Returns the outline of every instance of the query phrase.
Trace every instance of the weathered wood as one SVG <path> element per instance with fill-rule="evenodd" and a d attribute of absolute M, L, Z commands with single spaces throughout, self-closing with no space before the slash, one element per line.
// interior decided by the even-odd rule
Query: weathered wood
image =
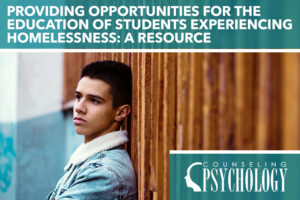
<path fill-rule="evenodd" d="M 188 132 L 193 136 L 191 137 L 193 142 L 189 149 L 199 149 L 197 150 L 203 149 L 203 93 L 204 89 L 203 84 L 203 70 L 202 70 L 204 62 L 204 54 L 202 53 L 192 53 L 190 59 L 191 59 L 190 74 L 190 78 L 189 85 L 191 92 L 190 91 L 190 96 L 188 104 L 188 112 L 189 116 L 188 127 Z"/>
<path fill-rule="evenodd" d="M 165 82 L 164 87 L 164 91 L 163 106 L 164 104 L 163 113 L 163 120 L 164 124 L 163 129 L 163 151 L 164 155 L 163 166 L 163 199 L 169 199 L 169 151 L 176 148 L 176 140 L 175 136 L 176 128 L 176 75 L 177 55 L 174 53 L 165 54 L 164 67 L 164 80 Z"/>
<path fill-rule="evenodd" d="M 156 196 L 157 192 L 157 154 L 158 148 L 157 150 L 158 132 L 157 123 L 159 120 L 158 111 L 159 113 L 159 94 L 158 96 L 159 89 L 158 84 L 159 86 L 159 66 L 160 54 L 156 53 L 152 53 L 151 56 L 151 60 L 152 64 L 151 71 L 151 111 L 152 113 L 150 121 L 151 131 L 149 134 L 150 140 L 150 179 L 149 177 L 150 185 L 150 190 L 152 193 L 153 197 Z"/>
<path fill-rule="evenodd" d="M 176 93 L 177 93 L 176 97 L 177 101 L 176 116 L 177 120 L 176 125 L 176 146 L 178 150 L 187 149 L 192 148 L 193 144 L 192 138 L 193 134 L 192 132 L 188 132 L 189 111 L 188 108 L 190 102 L 190 98 L 189 94 L 191 93 L 192 88 L 188 87 L 191 80 L 190 77 L 190 73 L 189 75 L 191 65 L 190 64 L 190 54 L 184 53 L 179 53 L 178 55 L 177 70 L 177 89 Z"/>
<path fill-rule="evenodd" d="M 235 119 L 235 128 L 234 149 L 246 150 L 255 149 L 255 145 L 256 141 L 254 139 L 256 136 L 256 124 L 257 88 L 257 70 L 258 66 L 257 59 L 257 55 L 248 53 L 237 53 L 235 57 L 235 82 L 236 80 L 235 89 L 235 110 L 236 114 Z"/>
<path fill-rule="evenodd" d="M 86 65 L 92 62 L 94 62 L 98 60 L 97 57 L 97 53 L 90 53 L 88 54 L 84 54 L 84 65 Z"/>
<path fill-rule="evenodd" d="M 138 164 L 139 156 L 138 151 L 139 153 L 138 144 L 139 133 L 138 130 L 138 105 L 139 93 L 138 84 L 134 84 L 132 86 L 132 94 L 133 92 L 132 99 L 131 119 L 132 120 L 131 127 L 131 133 L 130 144 L 131 148 L 130 149 L 131 159 L 134 166 L 135 172 L 137 176 L 137 180 L 139 176 Z M 132 69 L 132 80 L 133 84 L 138 82 L 138 56 L 139 55 L 136 54 L 132 55 L 132 59 L 130 64 Z"/>
<path fill-rule="evenodd" d="M 233 55 L 231 54 L 220 54 L 219 75 L 219 88 L 218 92 L 219 120 L 218 124 L 219 128 L 218 127 L 219 137 L 219 149 L 226 150 L 233 149 L 234 125 L 234 120 L 235 116 L 234 109 L 234 76 Z"/>
<path fill-rule="evenodd" d="M 204 136 L 203 140 L 203 148 L 207 150 L 214 150 L 218 149 L 218 112 L 219 112 L 218 107 L 218 74 L 220 58 L 220 54 L 206 54 L 204 63 L 203 72 L 203 83 L 204 89 L 203 94 L 204 92 L 203 105 L 203 127 L 204 125 L 203 132 Z"/>
<path fill-rule="evenodd" d="M 65 53 L 64 56 L 63 82 L 63 103 L 66 103 L 71 100 L 74 99 L 74 90 L 76 89 L 78 81 L 79 81 L 82 68 L 84 63 L 84 59 L 83 58 L 84 54 L 78 53 Z"/>
<path fill-rule="evenodd" d="M 268 134 L 270 130 L 269 127 L 271 107 L 272 96 L 271 95 L 271 77 L 272 79 L 271 72 L 271 67 L 270 54 L 260 54 L 259 57 L 259 75 L 258 79 L 259 83 L 258 92 L 258 110 L 257 114 L 258 114 L 257 126 L 256 145 L 257 149 L 262 150 L 267 149 L 268 138 Z"/>
<path fill-rule="evenodd" d="M 151 166 L 150 157 L 150 151 L 152 128 L 151 124 L 152 112 L 152 108 L 151 103 L 152 105 L 151 90 L 151 81 L 152 76 L 151 69 L 152 65 L 151 60 L 151 56 L 150 52 L 145 54 L 141 54 L 141 62 L 140 69 L 142 76 L 140 77 L 142 84 L 140 88 L 141 92 L 141 98 L 142 100 L 140 105 L 141 113 L 140 111 L 142 121 L 141 122 L 141 128 L 140 132 L 141 136 L 141 164 L 141 186 L 143 190 L 142 199 L 150 199 L 150 181 L 149 183 L 150 175 L 150 164 Z"/>
<path fill-rule="evenodd" d="M 283 149 L 290 150 L 299 149 L 300 145 L 300 113 L 300 106 L 299 102 L 300 98 L 300 77 L 299 79 L 300 73 L 299 54 L 292 53 L 288 54 L 283 54 L 283 65 L 285 66 L 283 69 L 283 94 L 282 98 L 283 104 L 283 135 L 284 133 L 283 142 Z"/>
<path fill-rule="evenodd" d="M 284 134 L 282 130 L 282 121 L 283 117 L 282 112 L 282 99 L 281 99 L 283 91 L 282 82 L 282 73 L 283 67 L 289 67 L 287 66 L 283 66 L 282 63 L 282 54 L 280 53 L 273 53 L 270 58 L 271 62 L 272 76 L 272 83 L 270 83 L 270 87 L 272 88 L 272 92 L 270 100 L 271 106 L 271 120 L 269 124 L 270 128 L 270 131 L 268 131 L 267 141 L 267 145 L 266 149 L 270 149 L 277 150 L 282 149 L 282 138 Z M 300 101 L 300 96 L 299 99 Z"/>
<path fill-rule="evenodd" d="M 157 130 L 157 139 L 158 137 L 157 144 L 157 150 L 156 154 L 157 160 L 156 166 L 157 182 L 157 192 L 155 195 L 157 199 L 163 198 L 162 197 L 164 193 L 164 181 L 163 183 L 165 173 L 163 169 L 164 169 L 164 158 L 165 160 L 164 151 L 164 135 L 163 133 L 165 124 L 164 123 L 164 101 L 164 90 L 165 86 L 164 77 L 164 69 L 165 57 L 165 53 L 160 53 L 158 57 L 158 92 L 157 96 L 158 102 L 158 119 L 156 128 Z"/>

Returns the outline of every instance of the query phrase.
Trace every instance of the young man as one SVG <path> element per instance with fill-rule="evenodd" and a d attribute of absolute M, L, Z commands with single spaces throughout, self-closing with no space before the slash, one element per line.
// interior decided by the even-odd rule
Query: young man
<path fill-rule="evenodd" d="M 111 61 L 104 61 L 102 62 L 95 62 L 88 65 L 83 69 L 80 80 L 75 91 L 74 118 L 75 129 L 76 133 L 84 136 L 84 143 L 80 145 L 71 157 L 65 169 L 66 173 L 59 181 L 54 191 L 50 194 L 48 199 L 53 200 L 88 200 L 121 199 L 137 199 L 136 179 L 130 158 L 128 154 L 124 148 L 124 144 L 128 142 L 127 131 L 119 131 L 123 120 L 127 117 L 130 112 L 131 96 L 131 71 L 129 67 L 123 63 Z"/>

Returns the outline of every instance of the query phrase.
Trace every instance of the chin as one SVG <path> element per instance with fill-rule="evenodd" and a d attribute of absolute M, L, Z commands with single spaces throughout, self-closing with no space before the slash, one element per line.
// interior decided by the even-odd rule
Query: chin
<path fill-rule="evenodd" d="M 75 127 L 75 132 L 79 135 L 86 135 L 87 133 L 87 131 L 82 129 L 83 128 L 77 127 Z"/>

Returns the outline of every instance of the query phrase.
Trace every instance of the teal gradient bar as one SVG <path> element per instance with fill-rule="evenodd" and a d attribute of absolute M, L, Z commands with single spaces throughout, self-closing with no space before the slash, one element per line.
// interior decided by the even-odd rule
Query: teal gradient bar
<path fill-rule="evenodd" d="M 300 4 L 300 0 L 291 0 L 287 1 L 281 0 L 204 0 L 195 0 L 191 1 L 177 0 L 160 0 L 144 1 L 132 0 L 128 1 L 110 0 L 104 0 L 100 1 L 96 0 L 73 0 L 63 1 L 59 0 L 47 1 L 41 1 L 29 0 L 25 1 L 13 0 L 4 0 L 0 2 L 0 49 L 300 49 L 300 28 L 300 16 L 299 12 Z M 152 6 L 199 6 L 200 15 L 196 16 L 156 16 L 152 17 L 146 16 L 121 17 L 116 15 L 110 16 L 88 16 L 88 9 L 92 6 Z M 277 20 L 292 19 L 292 30 L 219 30 L 215 28 L 208 30 L 197 30 L 191 29 L 190 22 L 191 19 L 250 19 L 252 20 L 271 19 Z M 66 29 L 62 30 L 38 30 L 37 28 L 32 30 L 25 29 L 19 30 L 8 30 L 8 19 L 24 19 L 35 20 L 42 19 L 46 20 L 53 19 L 63 19 L 68 20 L 72 19 L 79 20 L 88 20 L 89 24 L 89 28 L 80 30 L 70 30 Z M 36 6 L 40 7 L 45 6 L 84 6 L 85 14 L 84 16 L 20 16 L 12 15 L 8 17 L 8 6 Z M 187 28 L 183 30 L 179 29 L 165 30 L 155 29 L 151 28 L 146 30 L 136 30 L 131 28 L 127 29 L 124 28 L 117 30 L 115 24 L 116 19 L 132 19 L 136 20 L 143 19 L 172 19 L 179 20 L 186 19 Z M 208 31 L 211 35 L 211 43 L 205 43 L 187 42 L 179 43 L 174 41 L 169 43 L 165 42 L 158 43 L 156 42 L 138 42 L 138 33 L 157 33 L 164 34 L 168 32 L 180 34 L 190 33 L 194 35 L 200 32 L 203 33 Z M 111 42 L 104 42 L 101 38 L 99 42 L 56 42 L 58 38 L 58 34 L 68 34 L 74 34 L 93 33 L 100 34 L 102 38 L 108 37 Z M 19 42 L 8 41 L 8 34 L 37 34 L 38 32 L 42 33 L 49 32 L 49 37 L 53 36 L 52 43 L 42 42 L 27 42 L 23 43 Z M 231 10 L 231 16 L 222 16 L 218 17 L 210 16 L 203 16 L 203 6 L 230 6 Z M 250 16 L 243 17 L 235 15 L 234 6 L 261 6 L 261 16 Z M 104 20 L 108 19 L 112 20 L 112 25 L 105 29 L 97 30 L 92 27 L 92 22 L 98 19 Z M 135 42 L 124 42 L 127 33 L 131 33 Z M 103 36 L 103 33 L 111 34 L 114 33 L 113 37 Z"/>

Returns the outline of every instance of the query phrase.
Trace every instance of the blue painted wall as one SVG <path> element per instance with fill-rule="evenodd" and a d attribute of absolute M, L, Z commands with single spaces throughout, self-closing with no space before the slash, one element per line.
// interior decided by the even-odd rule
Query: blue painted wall
<path fill-rule="evenodd" d="M 16 167 L 16 162 L 17 156 L 15 148 L 15 144 L 16 126 L 14 123 L 0 123 L 0 199 L 2 200 L 6 200 L 15 199 Z"/>
<path fill-rule="evenodd" d="M 0 200 L 33 200 L 46 199 L 47 195 L 53 190 L 57 182 L 64 173 L 63 168 L 67 163 L 70 156 L 80 143 L 82 143 L 83 138 L 75 133 L 72 117 L 72 110 L 62 112 L 62 95 L 63 53 L 13 53 L 11 54 L 0 54 L 0 92 L 3 97 L 0 101 Z"/>
<path fill-rule="evenodd" d="M 55 186 L 60 177 L 64 174 L 63 168 L 67 163 L 70 156 L 77 147 L 82 141 L 82 137 L 77 135 L 74 131 L 74 127 L 72 121 L 72 112 L 70 111 L 65 113 L 59 112 L 32 119 L 19 122 L 15 124 L 0 124 L 0 199 L 3 200 L 45 199 L 49 193 Z"/>
<path fill-rule="evenodd" d="M 18 123 L 17 128 L 17 151 L 18 155 L 17 164 L 17 199 L 33 199 L 45 199 L 47 195 L 55 185 L 60 176 L 63 174 L 62 168 L 63 169 L 65 162 L 65 157 L 64 153 L 66 148 L 65 143 L 64 119 L 62 113 L 58 112 L 58 113 L 51 114 L 44 116 L 24 121 Z"/>

